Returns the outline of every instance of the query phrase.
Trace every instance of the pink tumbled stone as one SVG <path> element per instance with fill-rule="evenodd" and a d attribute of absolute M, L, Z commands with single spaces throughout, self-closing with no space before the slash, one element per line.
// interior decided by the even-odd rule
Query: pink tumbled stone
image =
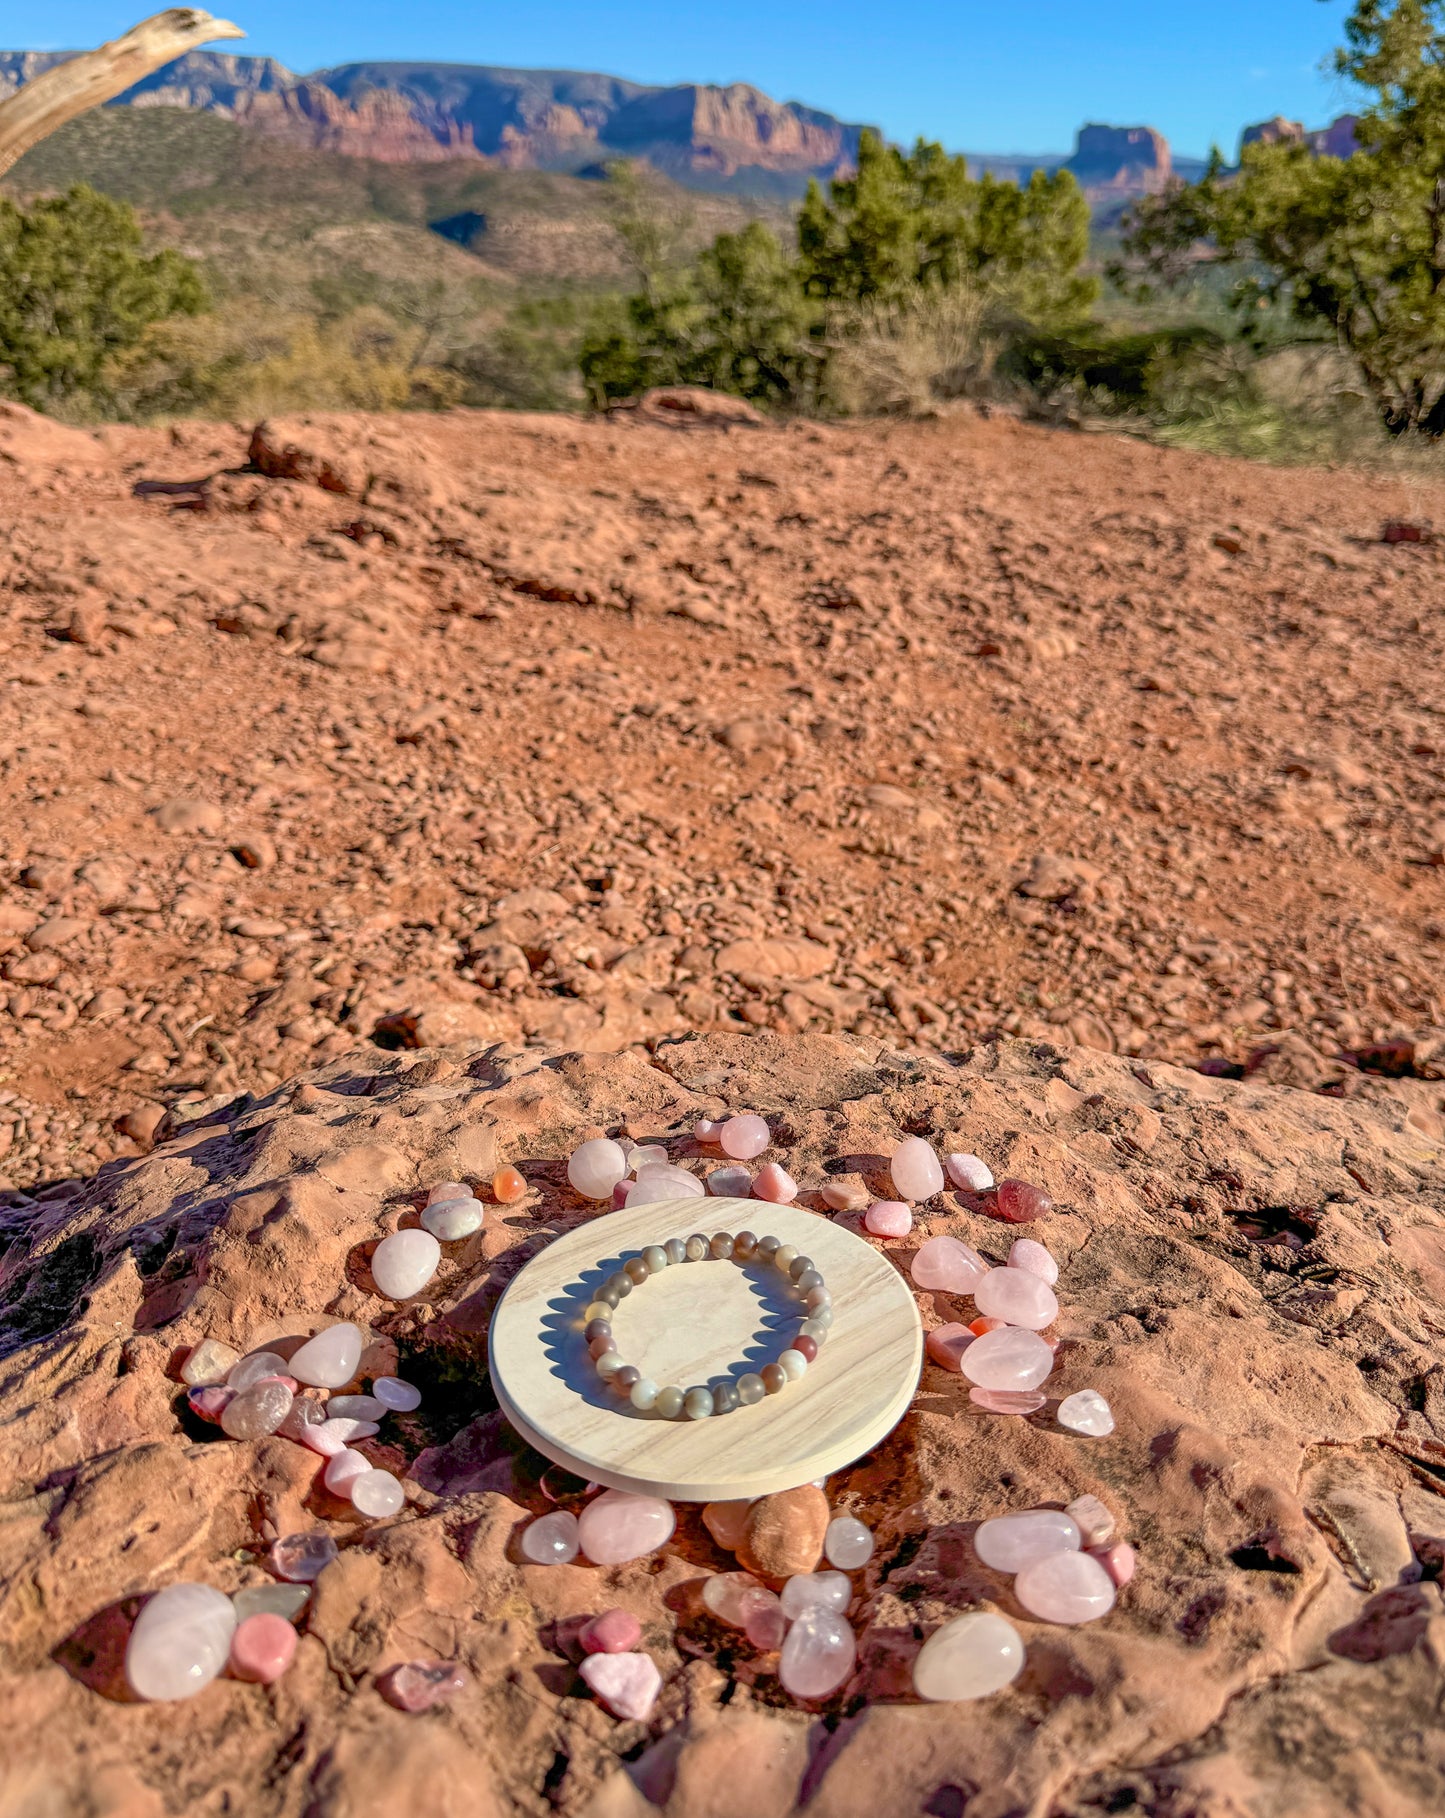
<path fill-rule="evenodd" d="M 1019 1571 L 1013 1588 L 1020 1603 L 1033 1614 L 1050 1621 L 1066 1624 L 1077 1624 L 1098 1619 L 1112 1609 L 1116 1596 L 1114 1580 L 1099 1560 L 1088 1554 L 1076 1551 L 1060 1551 L 1037 1560 Z"/>
<path fill-rule="evenodd" d="M 611 1713 L 621 1719 L 644 1721 L 650 1714 L 661 1687 L 661 1674 L 649 1655 L 637 1652 L 591 1654 L 581 1662 L 580 1673 L 588 1686 Z"/>
<path fill-rule="evenodd" d="M 961 1190 L 978 1193 L 994 1186 L 994 1176 L 986 1164 L 976 1155 L 967 1152 L 950 1154 L 946 1161 L 946 1170 L 950 1180 Z"/>
<path fill-rule="evenodd" d="M 1130 1582 L 1135 1573 L 1137 1560 L 1135 1549 L 1127 1543 L 1119 1542 L 1106 1548 L 1091 1549 L 1089 1556 L 1098 1560 L 1116 1587 L 1122 1588 Z"/>
<path fill-rule="evenodd" d="M 220 1424 L 222 1414 L 229 1402 L 235 1398 L 238 1392 L 225 1385 L 208 1385 L 203 1387 L 193 1388 L 188 1392 L 187 1399 L 189 1407 L 199 1418 L 214 1424 Z"/>
<path fill-rule="evenodd" d="M 915 1286 L 927 1290 L 938 1290 L 958 1295 L 972 1294 L 977 1284 L 988 1273 L 989 1264 L 969 1246 L 949 1236 L 937 1236 L 925 1242 L 914 1257 L 911 1267 L 911 1275 Z"/>
<path fill-rule="evenodd" d="M 890 1172 L 894 1185 L 902 1198 L 916 1203 L 929 1200 L 944 1189 L 944 1171 L 933 1148 L 923 1138 L 913 1137 L 904 1140 L 893 1153 L 890 1163 Z"/>
<path fill-rule="evenodd" d="M 742 1161 L 750 1160 L 761 1154 L 769 1145 L 771 1138 L 769 1127 L 763 1117 L 753 1114 L 746 1114 L 732 1117 L 724 1122 L 718 1134 L 718 1144 L 729 1157 Z"/>
<path fill-rule="evenodd" d="M 346 1449 L 356 1423 L 344 1422 L 339 1419 L 328 1419 L 318 1424 L 309 1425 L 300 1435 L 301 1443 L 321 1456 L 330 1459 Z"/>
<path fill-rule="evenodd" d="M 612 1190 L 611 1201 L 612 1210 L 616 1211 L 625 1207 L 635 1182 L 629 1179 L 623 1179 L 615 1184 Z"/>
<path fill-rule="evenodd" d="M 579 1517 L 579 1535 L 582 1552 L 593 1565 L 611 1565 L 640 1557 L 662 1547 L 674 1532 L 675 1516 L 670 1504 L 657 1498 L 608 1489 L 586 1506 Z"/>
<path fill-rule="evenodd" d="M 1026 1416 L 1039 1411 L 1046 1403 L 1046 1396 L 1038 1391 L 1010 1391 L 975 1387 L 970 1390 L 970 1402 L 986 1411 L 1000 1414 Z"/>
<path fill-rule="evenodd" d="M 472 1198 L 471 1189 L 463 1183 L 455 1181 L 445 1181 L 433 1187 L 428 1194 L 427 1204 L 432 1205 Z"/>
<path fill-rule="evenodd" d="M 344 1448 L 330 1457 L 324 1472 L 325 1486 L 332 1494 L 350 1500 L 351 1486 L 353 1479 L 370 1471 L 373 1467 L 368 1459 L 358 1452 Z"/>
<path fill-rule="evenodd" d="M 1043 1190 L 1029 1183 L 1013 1179 L 1006 1179 L 998 1184 L 995 1205 L 998 1216 L 1009 1223 L 1029 1223 L 1053 1211 L 1053 1201 Z"/>
<path fill-rule="evenodd" d="M 912 1230 L 913 1218 L 911 1209 L 902 1201 L 875 1201 L 868 1207 L 864 1220 L 865 1228 L 874 1235 L 890 1237 L 904 1237 Z"/>
<path fill-rule="evenodd" d="M 467 1680 L 461 1669 L 452 1663 L 435 1661 L 412 1661 L 393 1667 L 379 1679 L 378 1687 L 384 1698 L 396 1708 L 411 1713 L 426 1711 L 465 1688 Z"/>
<path fill-rule="evenodd" d="M 702 1118 L 695 1122 L 693 1135 L 698 1143 L 715 1147 L 719 1145 L 725 1120 Z"/>
<path fill-rule="evenodd" d="M 752 1182 L 752 1195 L 756 1198 L 778 1204 L 789 1204 L 796 1199 L 799 1190 L 797 1182 L 777 1162 L 767 1162 L 759 1169 Z"/>
<path fill-rule="evenodd" d="M 1058 1315 L 1058 1303 L 1051 1287 L 1038 1276 L 1026 1270 L 1006 1267 L 989 1269 L 973 1290 L 974 1300 L 981 1315 L 1002 1320 L 1010 1325 L 1036 1331 L 1050 1325 Z"/>
<path fill-rule="evenodd" d="M 744 1628 L 748 1641 L 761 1651 L 774 1651 L 781 1647 L 788 1626 L 779 1600 L 774 1598 L 769 1602 L 758 1601 L 748 1613 Z"/>
<path fill-rule="evenodd" d="M 926 1349 L 931 1360 L 946 1369 L 956 1373 L 960 1372 L 962 1353 L 975 1341 L 975 1336 L 965 1324 L 949 1323 L 929 1331 L 926 1335 Z"/>
<path fill-rule="evenodd" d="M 1020 1392 L 1039 1388 L 1053 1369 L 1054 1353 L 1050 1346 L 1035 1333 L 1011 1326 L 1004 1326 L 982 1334 L 965 1352 L 961 1362 L 962 1373 L 979 1387 Z"/>
<path fill-rule="evenodd" d="M 825 1697 L 842 1685 L 852 1671 L 856 1657 L 856 1642 L 852 1628 L 842 1615 L 817 1604 L 794 1621 L 784 1641 L 778 1675 L 785 1689 L 794 1697 L 809 1700 Z"/>
<path fill-rule="evenodd" d="M 297 1648 L 297 1637 L 294 1625 L 283 1617 L 273 1613 L 260 1613 L 246 1618 L 237 1625 L 232 1637 L 229 1665 L 233 1677 L 253 1683 L 269 1684 L 280 1678 L 292 1663 Z"/>
<path fill-rule="evenodd" d="M 635 1650 L 642 1634 L 641 1624 L 632 1613 L 617 1607 L 598 1614 L 584 1625 L 579 1636 L 580 1643 L 587 1654 L 619 1654 Z"/>
<path fill-rule="evenodd" d="M 1058 1263 L 1044 1245 L 1034 1240 L 1022 1238 L 1015 1241 L 1011 1247 L 1008 1259 L 1008 1267 L 1032 1273 L 1051 1286 L 1057 1283 L 1059 1272 Z"/>

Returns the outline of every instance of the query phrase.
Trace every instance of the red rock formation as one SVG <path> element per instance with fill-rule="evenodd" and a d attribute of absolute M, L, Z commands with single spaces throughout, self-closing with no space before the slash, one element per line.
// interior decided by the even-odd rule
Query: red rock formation
<path fill-rule="evenodd" d="M 1089 123 L 1078 130 L 1075 152 L 1065 165 L 1088 192 L 1126 195 L 1156 192 L 1165 188 L 1173 171 L 1170 147 L 1162 135 L 1150 127 L 1117 127 Z"/>
<path fill-rule="evenodd" d="M 296 144 L 392 163 L 443 160 L 477 155 L 471 128 L 443 115 L 424 121 L 411 101 L 395 91 L 371 90 L 351 105 L 318 83 L 303 79 L 291 87 L 246 95 L 237 102 L 235 118 L 272 136 Z"/>

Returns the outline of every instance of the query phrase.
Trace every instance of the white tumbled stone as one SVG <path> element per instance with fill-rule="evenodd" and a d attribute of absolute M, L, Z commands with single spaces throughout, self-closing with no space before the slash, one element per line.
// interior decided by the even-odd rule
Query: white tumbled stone
<path fill-rule="evenodd" d="M 371 1394 L 389 1410 L 397 1412 L 411 1412 L 421 1405 L 422 1398 L 421 1391 L 411 1383 L 395 1377 L 385 1376 L 374 1379 Z"/>
<path fill-rule="evenodd" d="M 1107 1400 L 1096 1390 L 1084 1389 L 1061 1400 L 1056 1412 L 1059 1424 L 1082 1435 L 1099 1437 L 1106 1436 L 1114 1431 L 1115 1423 L 1113 1413 Z"/>
<path fill-rule="evenodd" d="M 995 1184 L 993 1173 L 982 1159 L 972 1153 L 953 1153 L 947 1159 L 946 1166 L 949 1179 L 960 1189 L 976 1193 L 986 1191 Z"/>
<path fill-rule="evenodd" d="M 429 1204 L 421 1213 L 420 1222 L 423 1229 L 441 1242 L 457 1242 L 473 1235 L 484 1226 L 486 1209 L 482 1202 L 472 1196 Z"/>
<path fill-rule="evenodd" d="M 341 1322 L 325 1329 L 299 1348 L 284 1367 L 286 1372 L 299 1382 L 314 1386 L 334 1389 L 343 1387 L 355 1378 L 361 1357 L 362 1339 L 359 1328 L 351 1322 Z"/>
<path fill-rule="evenodd" d="M 574 1190 L 584 1198 L 599 1201 L 610 1199 L 614 1186 L 628 1174 L 628 1158 L 619 1144 L 604 1137 L 582 1143 L 571 1155 L 567 1164 L 567 1177 Z"/>
<path fill-rule="evenodd" d="M 392 1473 L 383 1470 L 373 1469 L 357 1475 L 349 1484 L 352 1505 L 362 1514 L 373 1519 L 380 1518 L 396 1513 L 403 1505 L 405 1499 L 402 1485 Z"/>
<path fill-rule="evenodd" d="M 978 1610 L 954 1618 L 928 1638 L 914 1663 L 913 1684 L 919 1696 L 930 1701 L 959 1702 L 989 1696 L 1016 1680 L 1025 1662 L 1025 1648 L 1019 1633 L 1009 1621 L 994 1612 Z"/>
<path fill-rule="evenodd" d="M 426 1230 L 406 1229 L 392 1234 L 381 1241 L 371 1258 L 371 1274 L 380 1292 L 394 1299 L 406 1299 L 418 1293 L 432 1279 L 440 1260 L 440 1246 L 436 1237 Z"/>
<path fill-rule="evenodd" d="M 237 1620 L 231 1600 L 216 1588 L 198 1583 L 178 1583 L 167 1587 L 148 1600 L 138 1616 L 127 1645 L 124 1668 L 129 1685 L 142 1699 L 171 1702 L 193 1696 L 218 1676 L 226 1665 Z"/>

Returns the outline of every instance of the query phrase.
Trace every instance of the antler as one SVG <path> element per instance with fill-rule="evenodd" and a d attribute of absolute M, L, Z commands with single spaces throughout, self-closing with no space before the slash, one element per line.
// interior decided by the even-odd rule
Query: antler
<path fill-rule="evenodd" d="M 145 20 L 118 39 L 56 65 L 0 103 L 0 177 L 34 145 L 74 117 L 115 97 L 149 74 L 192 49 L 215 40 L 244 38 L 245 32 L 232 23 L 191 8 L 172 8 Z"/>

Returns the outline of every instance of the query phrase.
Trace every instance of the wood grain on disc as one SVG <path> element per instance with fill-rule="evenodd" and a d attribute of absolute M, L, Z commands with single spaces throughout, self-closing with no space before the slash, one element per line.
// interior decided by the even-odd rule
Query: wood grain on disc
<path fill-rule="evenodd" d="M 842 1468 L 880 1442 L 906 1411 L 920 1376 L 923 1333 L 913 1294 L 897 1270 L 869 1245 L 821 1215 L 755 1200 L 692 1198 L 606 1214 L 557 1239 L 523 1269 L 506 1290 L 491 1321 L 489 1347 L 492 1382 L 505 1415 L 528 1441 L 554 1462 L 606 1486 L 688 1502 L 753 1497 L 805 1483 Z M 669 1421 L 634 1410 L 596 1376 L 582 1333 L 582 1313 L 605 1278 L 650 1242 L 746 1229 L 793 1244 L 817 1264 L 833 1297 L 835 1322 L 806 1376 L 750 1407 L 700 1421 Z M 686 1388 L 757 1369 L 776 1358 L 804 1315 L 775 1269 L 711 1259 L 669 1267 L 623 1299 L 612 1320 L 617 1347 L 625 1360 L 659 1383 Z"/>

